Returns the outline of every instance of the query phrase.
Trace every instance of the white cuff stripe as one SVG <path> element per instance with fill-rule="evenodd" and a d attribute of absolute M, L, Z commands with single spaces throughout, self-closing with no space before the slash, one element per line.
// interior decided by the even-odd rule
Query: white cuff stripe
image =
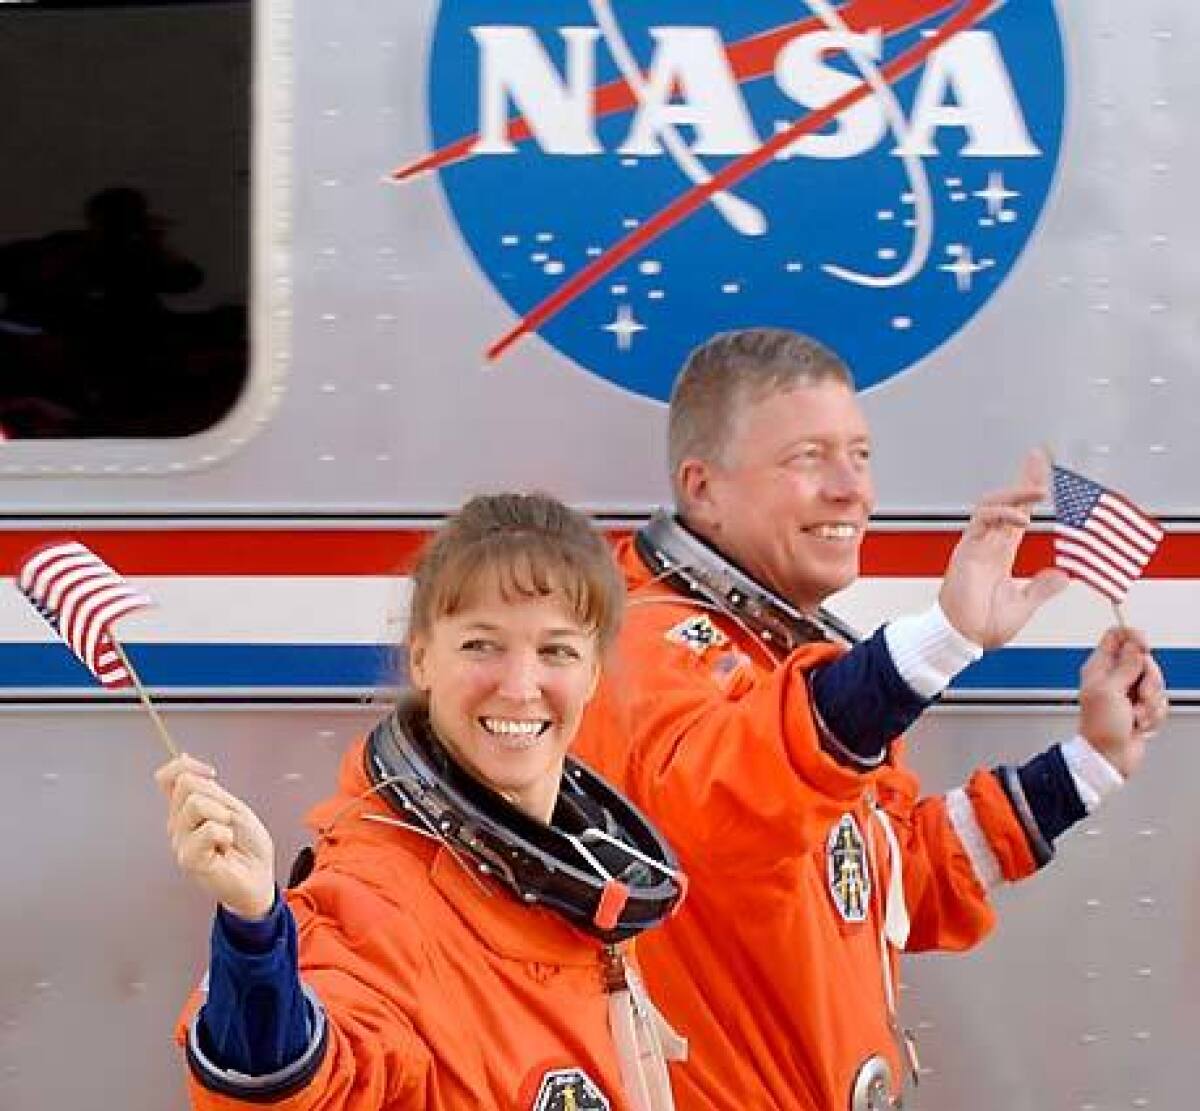
<path fill-rule="evenodd" d="M 963 636 L 952 625 L 936 602 L 923 613 L 906 615 L 889 623 L 884 630 L 884 638 L 897 671 L 913 691 L 922 698 L 929 699 L 940 693 L 953 678 L 982 655 L 982 649 Z"/>
<path fill-rule="evenodd" d="M 1116 768 L 1082 736 L 1078 735 L 1059 746 L 1078 793 L 1088 814 L 1094 813 L 1103 799 L 1124 785 L 1124 778 Z"/>
<path fill-rule="evenodd" d="M 972 802 L 964 789 L 956 788 L 946 795 L 947 810 L 951 824 L 972 864 L 977 877 L 985 891 L 989 891 L 1003 883 L 1003 873 L 998 859 L 992 849 L 978 821 Z"/>

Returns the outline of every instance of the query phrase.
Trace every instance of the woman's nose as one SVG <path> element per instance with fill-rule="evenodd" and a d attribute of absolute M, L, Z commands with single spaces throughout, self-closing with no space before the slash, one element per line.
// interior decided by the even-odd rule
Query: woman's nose
<path fill-rule="evenodd" d="M 506 657 L 499 678 L 498 691 L 502 696 L 518 701 L 524 701 L 539 697 L 540 690 L 538 659 L 534 655 L 513 652 Z"/>

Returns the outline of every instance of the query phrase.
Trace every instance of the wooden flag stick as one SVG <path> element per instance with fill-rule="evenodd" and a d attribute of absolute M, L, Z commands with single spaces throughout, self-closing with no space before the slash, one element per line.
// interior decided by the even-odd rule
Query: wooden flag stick
<path fill-rule="evenodd" d="M 113 636 L 111 642 L 116 652 L 127 671 L 132 681 L 140 700 L 149 714 L 163 744 L 171 758 L 177 758 L 180 754 L 180 750 L 169 733 L 161 717 L 153 704 L 136 671 L 119 641 Z"/>

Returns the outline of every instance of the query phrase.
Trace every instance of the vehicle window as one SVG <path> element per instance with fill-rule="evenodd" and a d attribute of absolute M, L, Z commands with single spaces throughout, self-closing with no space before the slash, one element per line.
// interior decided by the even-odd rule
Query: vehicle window
<path fill-rule="evenodd" d="M 251 5 L 247 2 L 53 3 L 5 0 L 0 7 L 0 168 L 0 439 L 152 438 L 180 437 L 206 430 L 231 411 L 248 379 Z"/>

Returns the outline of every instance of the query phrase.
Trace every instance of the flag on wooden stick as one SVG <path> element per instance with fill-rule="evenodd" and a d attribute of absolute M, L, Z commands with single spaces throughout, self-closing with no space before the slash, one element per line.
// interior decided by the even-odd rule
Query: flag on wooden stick
<path fill-rule="evenodd" d="M 1124 599 L 1132 583 L 1139 578 L 1164 536 L 1161 526 L 1126 497 L 1057 464 L 1052 469 L 1053 497 L 1055 515 L 1054 536 L 1055 565 L 1098 591 L 1117 605 Z"/>
<path fill-rule="evenodd" d="M 155 603 L 148 596 L 136 589 L 86 547 L 78 542 L 68 541 L 45 546 L 27 556 L 18 570 L 17 585 L 42 616 L 105 687 L 120 688 L 130 686 L 134 680 L 112 632 L 112 627 L 119 618 Z"/>

